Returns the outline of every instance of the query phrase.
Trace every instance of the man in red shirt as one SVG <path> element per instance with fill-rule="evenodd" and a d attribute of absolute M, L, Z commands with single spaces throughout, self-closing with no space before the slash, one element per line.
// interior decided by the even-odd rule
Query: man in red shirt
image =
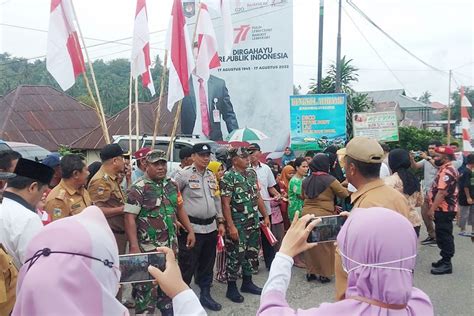
<path fill-rule="evenodd" d="M 428 212 L 428 216 L 434 219 L 437 245 L 441 249 L 440 254 L 442 258 L 438 261 L 433 263 L 431 273 L 435 275 L 448 274 L 452 274 L 452 266 L 451 259 L 454 255 L 455 251 L 453 231 L 453 220 L 457 212 L 458 192 L 458 182 L 459 174 L 452 162 L 455 160 L 454 149 L 448 146 L 440 146 L 435 149 L 434 163 L 439 167 L 438 172 L 429 193 L 430 208 Z"/>

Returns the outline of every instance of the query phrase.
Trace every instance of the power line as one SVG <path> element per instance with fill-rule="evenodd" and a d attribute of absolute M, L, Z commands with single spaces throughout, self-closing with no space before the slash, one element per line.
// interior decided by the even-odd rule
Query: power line
<path fill-rule="evenodd" d="M 399 47 L 411 56 L 428 67 L 439 72 L 441 72 L 445 73 L 447 71 L 444 71 L 438 68 L 431 65 L 420 58 L 413 53 L 402 45 L 386 32 L 371 19 L 356 5 L 350 0 L 346 0 L 349 5 L 365 19 L 383 34 Z"/>
<path fill-rule="evenodd" d="M 403 83 L 389 66 L 378 52 L 365 35 L 352 18 L 348 13 L 344 6 L 343 8 L 344 12 L 349 18 L 358 31 L 377 56 L 382 62 L 386 67 L 387 69 L 392 75 L 401 85 L 408 94 L 412 94 L 404 85 Z"/>

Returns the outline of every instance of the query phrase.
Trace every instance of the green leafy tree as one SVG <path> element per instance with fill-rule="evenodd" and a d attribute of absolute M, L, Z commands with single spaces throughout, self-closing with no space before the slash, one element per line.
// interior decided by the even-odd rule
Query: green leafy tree
<path fill-rule="evenodd" d="M 355 82 L 358 82 L 358 68 L 352 65 L 353 59 L 346 59 L 345 55 L 341 60 L 341 88 L 342 92 L 347 94 L 347 109 L 346 113 L 347 115 L 346 120 L 347 134 L 350 139 L 352 136 L 352 113 L 365 112 L 373 107 L 373 102 L 368 98 L 367 94 L 361 94 L 356 92 L 352 87 Z M 336 65 L 331 63 L 325 77 L 321 81 L 321 93 L 335 93 L 336 83 Z M 317 94 L 317 81 L 312 78 L 308 94 Z"/>
<path fill-rule="evenodd" d="M 452 93 L 451 98 L 453 100 L 451 110 L 451 119 L 456 120 L 460 120 L 461 118 L 460 108 L 461 102 L 461 88 L 458 88 L 457 90 Z M 470 102 L 470 103 L 474 105 L 474 87 L 470 86 L 472 87 L 464 87 L 464 93 Z M 473 116 L 473 112 L 472 108 L 468 108 L 468 112 L 469 112 L 471 119 Z M 446 119 L 448 115 L 447 112 L 443 113 L 443 118 Z"/>
<path fill-rule="evenodd" d="M 432 95 L 429 91 L 425 91 L 420 97 L 416 98 L 413 98 L 416 100 L 426 104 L 431 104 L 431 99 Z"/>
<path fill-rule="evenodd" d="M 399 142 L 395 143 L 388 143 L 391 148 L 402 148 L 411 151 L 421 151 L 419 150 L 427 151 L 428 143 L 432 140 L 440 140 L 443 144 L 445 141 L 445 136 L 442 132 L 434 131 L 426 129 L 421 129 L 414 127 L 399 127 Z"/>

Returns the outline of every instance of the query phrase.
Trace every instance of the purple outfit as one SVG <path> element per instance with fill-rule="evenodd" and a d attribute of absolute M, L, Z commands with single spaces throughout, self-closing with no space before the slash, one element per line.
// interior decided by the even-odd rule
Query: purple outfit
<path fill-rule="evenodd" d="M 319 307 L 306 310 L 294 310 L 287 304 L 285 296 L 290 280 L 291 268 L 293 259 L 279 252 L 273 262 L 268 280 L 262 292 L 261 303 L 257 315 L 356 315 L 384 315 L 388 316 L 417 315 L 429 316 L 434 315 L 433 308 L 428 296 L 420 290 L 413 287 L 413 270 L 415 266 L 415 259 L 417 251 L 417 238 L 411 224 L 406 218 L 395 212 L 382 208 L 354 209 L 339 234 L 337 240 L 341 254 L 343 266 L 348 272 L 348 287 L 346 291 L 346 299 L 335 303 L 323 303 Z M 401 309 L 391 309 L 349 298 L 356 296 L 386 304 L 407 305 Z"/>

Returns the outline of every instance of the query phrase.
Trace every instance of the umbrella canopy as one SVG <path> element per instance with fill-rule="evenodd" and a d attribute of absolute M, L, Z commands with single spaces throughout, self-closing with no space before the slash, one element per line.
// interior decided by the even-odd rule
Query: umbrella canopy
<path fill-rule="evenodd" d="M 227 136 L 226 140 L 229 142 L 234 142 L 239 141 L 237 142 L 250 141 L 254 141 L 266 139 L 269 137 L 264 134 L 264 133 L 256 129 L 250 128 L 240 128 L 242 129 L 237 129 L 233 131 Z"/>

